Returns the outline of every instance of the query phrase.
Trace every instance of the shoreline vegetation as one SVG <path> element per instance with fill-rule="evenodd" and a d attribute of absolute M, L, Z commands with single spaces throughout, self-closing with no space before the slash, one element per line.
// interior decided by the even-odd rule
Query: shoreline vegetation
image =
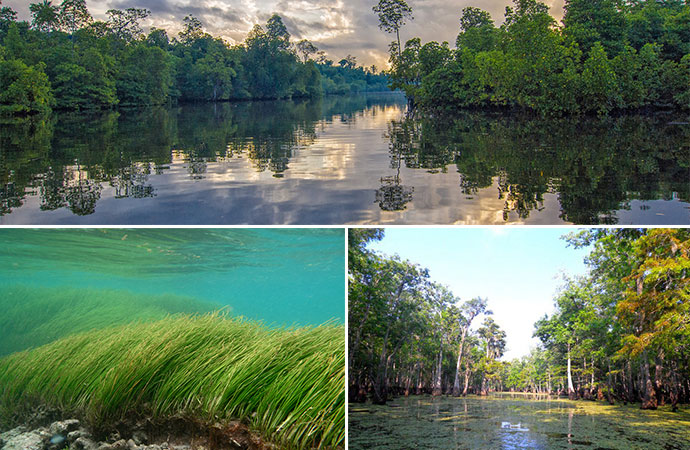
<path fill-rule="evenodd" d="M 690 3 L 683 0 L 658 1 L 654 0 L 565 0 L 562 24 L 550 16 L 547 4 L 534 0 L 514 0 L 514 5 L 506 7 L 503 23 L 497 27 L 488 12 L 476 7 L 465 7 L 460 18 L 460 29 L 453 49 L 448 42 L 423 42 L 416 36 L 401 45 L 400 31 L 407 21 L 413 20 L 412 9 L 404 0 L 380 0 L 374 11 L 379 17 L 381 30 L 396 34 L 397 40 L 390 44 L 391 86 L 405 92 L 411 103 L 426 111 L 452 111 L 469 108 L 492 108 L 528 110 L 543 116 L 589 114 L 605 115 L 614 111 L 640 112 L 659 109 L 690 110 Z"/>
<path fill-rule="evenodd" d="M 0 360 L 0 427 L 7 428 L 27 420 L 41 408 L 59 410 L 61 418 L 77 417 L 94 430 L 106 431 L 133 417 L 160 423 L 180 419 L 205 431 L 217 425 L 224 431 L 238 421 L 250 431 L 283 448 L 343 448 L 345 432 L 345 405 L 344 386 L 345 374 L 344 327 L 329 323 L 314 327 L 271 329 L 255 322 L 212 313 L 203 315 L 177 314 L 154 322 L 123 325 L 72 335 L 38 348 L 12 354 Z"/>
<path fill-rule="evenodd" d="M 576 278 L 565 276 L 563 285 L 554 298 L 554 312 L 543 316 L 534 325 L 534 334 L 541 342 L 530 354 L 511 361 L 501 360 L 506 344 L 506 334 L 492 318 L 488 300 L 480 297 L 462 301 L 446 287 L 431 280 L 427 269 L 411 262 L 379 254 L 367 248 L 369 242 L 384 238 L 382 229 L 349 229 L 349 383 L 349 402 L 384 404 L 393 396 L 424 395 L 461 397 L 474 394 L 486 396 L 493 392 L 515 391 L 566 396 L 571 400 L 605 401 L 610 404 L 637 404 L 642 410 L 662 408 L 676 411 L 690 400 L 690 229 L 630 229 L 595 229 L 576 232 L 563 237 L 572 247 L 592 249 L 585 260 L 590 273 Z M 484 316 L 481 326 L 472 328 Z"/>
<path fill-rule="evenodd" d="M 374 66 L 360 67 L 354 56 L 349 55 L 337 62 L 330 60 L 312 43 L 306 40 L 294 42 L 280 16 L 273 14 L 264 26 L 255 25 L 244 42 L 232 45 L 205 32 L 202 23 L 191 14 L 184 18 L 183 31 L 171 39 L 165 30 L 153 27 L 146 35 L 139 24 L 151 13 L 142 8 L 110 9 L 106 21 L 95 21 L 88 10 L 85 0 L 64 0 L 59 4 L 47 0 L 30 4 L 31 22 L 17 21 L 17 12 L 0 5 L 0 115 L 21 116 L 47 112 L 53 109 L 76 110 L 111 109 L 117 106 L 130 107 L 188 102 L 207 102 L 296 98 L 317 98 L 323 95 L 387 90 L 388 77 Z"/>

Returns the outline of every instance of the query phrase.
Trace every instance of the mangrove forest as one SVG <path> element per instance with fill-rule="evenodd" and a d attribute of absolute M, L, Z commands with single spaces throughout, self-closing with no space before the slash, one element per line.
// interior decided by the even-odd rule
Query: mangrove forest
<path fill-rule="evenodd" d="M 659 109 L 690 109 L 690 3 L 683 0 L 565 0 L 562 22 L 555 21 L 545 3 L 535 0 L 513 0 L 513 6 L 506 7 L 503 21 L 498 27 L 488 12 L 476 7 L 464 7 L 459 18 L 459 31 L 455 42 L 423 42 L 415 36 L 401 45 L 400 34 L 402 27 L 413 18 L 413 8 L 403 0 L 380 0 L 374 11 L 380 19 L 380 29 L 397 35 L 389 49 L 391 86 L 403 90 L 413 103 L 432 110 L 467 108 L 516 108 L 530 110 L 542 115 L 605 114 L 614 111 L 633 111 Z"/>

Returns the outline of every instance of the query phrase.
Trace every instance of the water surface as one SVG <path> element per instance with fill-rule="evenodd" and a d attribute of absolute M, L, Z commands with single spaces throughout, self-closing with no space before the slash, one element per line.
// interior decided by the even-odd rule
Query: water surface
<path fill-rule="evenodd" d="M 21 342 L 24 338 L 30 345 L 44 343 L 42 333 L 52 338 L 71 332 L 135 320 L 148 320 L 179 312 L 195 313 L 222 309 L 231 315 L 244 317 L 277 326 L 318 325 L 330 320 L 343 324 L 345 303 L 344 229 L 114 229 L 0 229 L 0 308 L 5 316 L 0 318 L 0 356 L 3 352 L 3 334 L 12 336 L 12 344 L 4 342 L 6 350 L 27 347 Z"/>
<path fill-rule="evenodd" d="M 684 411 L 677 413 L 666 411 L 641 411 L 638 406 L 607 405 L 591 402 L 575 402 L 559 399 L 518 395 L 458 398 L 422 396 L 396 399 L 385 406 L 349 404 L 349 449 L 398 449 L 402 448 L 429 449 L 523 449 L 572 449 L 685 449 L 690 443 L 690 413 Z"/>
<path fill-rule="evenodd" d="M 316 101 L 278 101 L 208 104 L 88 114 L 61 113 L 44 120 L 4 123 L 0 128 L 0 224 L 560 224 L 690 224 L 690 116 L 677 113 L 600 119 L 596 118 L 545 119 L 519 115 L 474 112 L 451 115 L 407 118 L 405 97 L 396 93 L 363 96 L 329 97 Z"/>

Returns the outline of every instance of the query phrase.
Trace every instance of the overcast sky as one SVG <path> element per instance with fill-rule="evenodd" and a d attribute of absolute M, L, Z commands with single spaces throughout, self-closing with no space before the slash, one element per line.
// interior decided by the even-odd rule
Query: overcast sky
<path fill-rule="evenodd" d="M 372 244 L 371 248 L 389 255 L 398 254 L 402 257 L 429 269 L 431 279 L 449 287 L 455 295 L 464 301 L 477 297 L 487 298 L 492 317 L 507 334 L 507 347 L 504 359 L 508 360 L 528 354 L 531 348 L 538 345 L 538 340 L 533 338 L 534 322 L 543 316 L 554 312 L 554 296 L 563 284 L 563 275 L 567 273 L 570 277 L 587 272 L 583 259 L 591 249 L 574 249 L 559 237 L 577 230 L 571 227 L 504 227 L 406 228 L 386 228 L 383 241 Z M 484 319 L 483 315 L 473 322 L 473 329 L 477 329 Z"/>
<path fill-rule="evenodd" d="M 104 20 L 107 9 L 146 8 L 153 13 L 144 25 L 167 29 L 171 37 L 180 30 L 182 18 L 191 13 L 200 19 L 210 34 L 222 37 L 232 43 L 243 41 L 250 29 L 257 23 L 264 24 L 273 12 L 281 15 L 294 40 L 309 39 L 336 61 L 350 54 L 356 56 L 358 63 L 365 65 L 375 64 L 382 66 L 386 64 L 388 44 L 393 40 L 392 36 L 378 29 L 378 19 L 372 9 L 378 0 L 87 0 L 87 5 L 94 18 Z M 424 41 L 447 41 L 453 45 L 459 30 L 459 19 L 462 9 L 467 6 L 479 7 L 490 12 L 497 24 L 502 23 L 505 6 L 513 2 L 508 0 L 408 0 L 408 4 L 412 7 L 414 20 L 402 29 L 401 41 L 417 36 Z M 20 19 L 30 20 L 29 5 L 40 0 L 2 0 L 3 4 L 11 7 L 19 13 Z M 563 0 L 545 0 L 552 7 L 551 13 L 554 17 L 561 18 Z M 53 4 L 59 4 L 62 0 L 53 0 Z"/>

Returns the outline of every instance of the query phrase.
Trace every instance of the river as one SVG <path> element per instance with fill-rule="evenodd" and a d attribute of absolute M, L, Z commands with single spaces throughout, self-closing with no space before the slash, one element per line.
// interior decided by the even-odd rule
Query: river
<path fill-rule="evenodd" d="M 686 115 L 663 114 L 610 118 L 548 119 L 488 112 L 466 112 L 447 117 L 407 117 L 405 97 L 393 93 L 324 98 L 316 101 L 273 101 L 190 105 L 88 113 L 58 113 L 46 118 L 3 123 L 0 127 L 0 224 L 533 224 L 690 224 L 690 118 Z"/>

